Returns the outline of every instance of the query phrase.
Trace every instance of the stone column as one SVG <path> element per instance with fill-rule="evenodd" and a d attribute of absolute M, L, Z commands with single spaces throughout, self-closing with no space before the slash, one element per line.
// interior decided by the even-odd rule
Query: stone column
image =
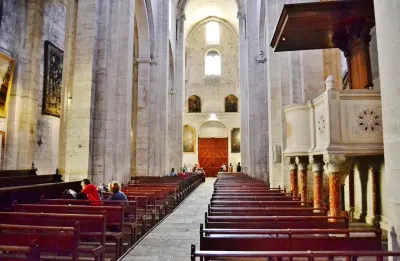
<path fill-rule="evenodd" d="M 400 250 L 400 203 L 400 193 L 395 193 L 399 188 L 399 177 L 400 161 L 398 158 L 400 151 L 400 126 L 398 123 L 400 112 L 400 93 L 399 88 L 400 76 L 399 72 L 400 64 L 398 59 L 393 59 L 394 55 L 400 53 L 400 21 L 397 16 L 400 12 L 400 6 L 397 1 L 388 1 L 374 0 L 378 54 L 381 87 L 382 99 L 384 148 L 385 156 L 385 180 L 384 189 L 388 192 L 385 200 L 388 211 L 387 215 L 388 221 L 388 228 L 390 228 L 389 245 L 390 250 Z"/>
<path fill-rule="evenodd" d="M 249 107 L 248 93 L 247 74 L 247 49 L 246 26 L 246 16 L 242 13 L 238 13 L 237 16 L 239 20 L 239 35 L 240 39 L 239 46 L 239 66 L 240 78 L 239 76 L 240 84 L 240 106 L 241 128 L 241 160 L 242 172 L 252 175 L 249 164 L 250 163 L 249 154 L 249 117 L 248 113 Z"/>
<path fill-rule="evenodd" d="M 16 61 L 13 87 L 11 90 L 7 121 L 7 140 L 5 164 L 5 169 L 29 169 L 34 159 L 37 146 L 37 137 L 36 135 L 37 127 L 38 105 L 39 107 L 38 97 L 40 77 L 41 51 L 43 47 L 42 32 L 43 34 L 44 8 L 44 0 L 31 0 L 29 1 L 19 2 L 16 21 L 16 33 L 14 47 L 17 57 L 13 57 Z"/>
<path fill-rule="evenodd" d="M 299 181 L 300 179 L 299 186 L 299 194 L 301 198 L 301 201 L 307 201 L 308 197 L 308 188 L 307 179 L 308 161 L 307 157 L 296 157 L 295 161 L 296 161 L 298 173 Z"/>
<path fill-rule="evenodd" d="M 182 160 L 183 156 L 183 128 L 184 108 L 185 104 L 184 99 L 185 95 L 185 54 L 184 29 L 185 19 L 186 19 L 184 14 L 177 14 L 176 27 L 177 29 L 176 33 L 175 58 L 174 82 L 175 86 L 174 87 L 175 99 L 171 102 L 175 109 L 173 120 L 170 124 L 175 127 L 170 131 L 170 135 L 174 135 L 174 144 L 170 143 L 170 167 L 175 167 L 176 171 L 179 172 L 183 164 Z"/>
<path fill-rule="evenodd" d="M 63 112 L 61 115 L 60 138 L 60 154 L 59 169 L 66 181 L 80 180 L 88 177 L 90 161 L 91 149 L 90 139 L 91 137 L 91 120 L 93 103 L 93 99 L 92 95 L 95 84 L 95 76 L 97 45 L 98 22 L 99 10 L 99 0 L 88 0 L 86 1 L 79 1 L 75 7 L 74 1 L 68 1 L 67 12 L 67 25 L 69 22 L 71 13 L 77 12 L 76 30 L 75 42 L 71 44 L 71 49 L 65 54 L 64 69 L 71 73 L 69 81 L 63 82 L 64 95 L 67 94 L 68 102 L 63 105 Z M 66 45 L 70 39 L 71 35 L 66 33 Z"/>
<path fill-rule="evenodd" d="M 344 181 L 347 174 L 344 170 L 345 156 L 341 154 L 324 154 L 324 161 L 326 166 L 326 170 L 329 180 L 329 216 L 341 216 L 341 184 L 344 184 Z"/>
<path fill-rule="evenodd" d="M 322 208 L 326 207 L 323 201 L 323 163 L 312 156 L 310 156 L 309 160 L 312 167 L 313 175 L 313 196 L 314 198 L 313 203 L 313 207 L 316 208 Z"/>
<path fill-rule="evenodd" d="M 298 183 L 297 170 L 297 166 L 295 163 L 291 162 L 289 163 L 290 177 L 290 189 L 293 197 L 297 197 L 298 195 Z"/>
<path fill-rule="evenodd" d="M 371 181 L 372 189 L 372 211 L 373 221 L 372 223 L 377 226 L 379 226 L 381 210 L 380 186 L 380 164 L 378 163 L 374 163 L 369 166 L 369 170 L 371 174 L 372 178 L 372 183 Z"/>

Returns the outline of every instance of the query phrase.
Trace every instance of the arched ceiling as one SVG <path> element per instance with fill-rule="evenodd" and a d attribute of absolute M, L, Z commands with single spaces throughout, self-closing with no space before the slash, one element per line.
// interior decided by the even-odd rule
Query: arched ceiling
<path fill-rule="evenodd" d="M 212 16 L 221 18 L 229 22 L 236 30 L 238 33 L 238 27 L 239 27 L 237 18 L 238 8 L 237 0 L 189 0 L 185 10 L 186 21 L 185 22 L 185 34 L 188 34 L 195 24 L 208 17 Z"/>

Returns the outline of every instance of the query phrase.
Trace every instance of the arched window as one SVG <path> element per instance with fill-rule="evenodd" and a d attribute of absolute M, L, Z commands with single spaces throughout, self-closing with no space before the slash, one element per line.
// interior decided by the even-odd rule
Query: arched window
<path fill-rule="evenodd" d="M 221 75 L 221 59 L 220 55 L 217 51 L 213 50 L 211 50 L 207 52 L 205 59 L 205 75 L 207 76 L 209 76 L 216 75 L 214 76 Z"/>
<path fill-rule="evenodd" d="M 212 21 L 213 22 L 208 22 L 206 25 L 206 44 L 211 45 L 219 44 L 220 40 L 220 30 L 218 22 Z"/>
<path fill-rule="evenodd" d="M 191 113 L 197 113 L 201 112 L 201 101 L 200 97 L 196 96 L 197 95 L 193 95 L 189 97 L 188 102 L 188 112 Z"/>
<path fill-rule="evenodd" d="M 225 99 L 225 112 L 238 112 L 238 98 L 234 95 L 228 95 Z"/>

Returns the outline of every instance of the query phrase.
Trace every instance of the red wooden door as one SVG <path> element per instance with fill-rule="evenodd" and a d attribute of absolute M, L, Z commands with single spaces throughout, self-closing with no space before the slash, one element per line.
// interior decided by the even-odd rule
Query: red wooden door
<path fill-rule="evenodd" d="M 199 138 L 199 164 L 204 170 L 207 177 L 216 177 L 219 171 L 222 164 L 226 164 L 228 167 L 228 138 Z"/>

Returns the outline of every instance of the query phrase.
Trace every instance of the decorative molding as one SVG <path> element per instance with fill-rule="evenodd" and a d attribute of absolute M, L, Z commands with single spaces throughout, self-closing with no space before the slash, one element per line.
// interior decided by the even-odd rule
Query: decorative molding
<path fill-rule="evenodd" d="M 319 118 L 317 123 L 318 125 L 318 129 L 320 134 L 323 134 L 325 131 L 326 126 L 325 125 L 325 119 L 323 114 L 322 114 L 317 118 Z"/>
<path fill-rule="evenodd" d="M 334 173 L 343 173 L 345 168 L 346 158 L 344 154 L 333 154 L 325 153 L 323 156 L 323 160 L 325 164 L 325 170 L 329 173 L 327 174 Z"/>
<path fill-rule="evenodd" d="M 355 133 L 359 135 L 366 134 L 372 134 L 381 135 L 382 133 L 382 119 L 380 111 L 377 107 L 370 108 L 364 109 L 355 108 L 358 110 L 355 128 Z"/>
<path fill-rule="evenodd" d="M 290 123 L 288 122 L 286 122 L 286 137 L 287 139 L 291 137 L 292 131 L 292 127 Z"/>
<path fill-rule="evenodd" d="M 265 56 L 263 51 L 261 51 L 258 57 L 256 57 L 257 64 L 258 62 L 260 65 L 260 63 L 264 64 L 267 60 L 267 58 Z"/>

